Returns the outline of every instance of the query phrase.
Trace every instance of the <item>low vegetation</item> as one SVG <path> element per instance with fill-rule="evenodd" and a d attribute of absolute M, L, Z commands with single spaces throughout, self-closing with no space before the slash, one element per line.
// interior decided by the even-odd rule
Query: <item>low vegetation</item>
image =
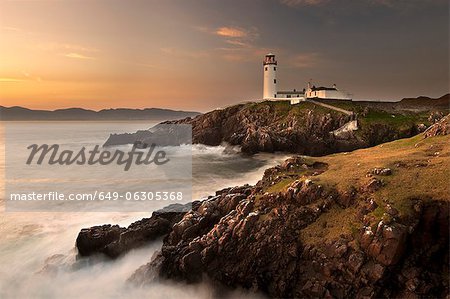
<path fill-rule="evenodd" d="M 372 200 L 379 206 L 370 213 L 372 219 L 370 224 L 375 225 L 385 217 L 385 207 L 387 203 L 399 212 L 399 217 L 406 219 L 412 214 L 414 200 L 420 199 L 421 201 L 434 200 L 450 201 L 450 135 L 436 137 L 424 139 L 421 134 L 411 138 L 398 140 L 367 149 L 363 149 L 316 158 L 308 158 L 308 165 L 312 165 L 314 162 L 326 164 L 328 169 L 314 175 L 301 169 L 297 169 L 282 177 L 263 191 L 271 193 L 285 192 L 295 179 L 310 179 L 316 184 L 328 189 L 332 188 L 344 193 L 350 190 L 357 190 L 357 200 Z M 336 204 L 328 211 L 321 215 L 319 219 L 304 230 L 302 237 L 306 243 L 315 243 L 333 239 L 342 234 L 352 234 L 358 231 L 363 225 L 357 215 L 358 201 L 352 206 L 344 209 Z M 384 185 L 374 192 L 366 192 L 365 187 L 375 178 Z M 375 175 L 371 174 L 371 170 L 375 168 L 388 168 L 392 170 L 392 174 L 387 176 Z"/>

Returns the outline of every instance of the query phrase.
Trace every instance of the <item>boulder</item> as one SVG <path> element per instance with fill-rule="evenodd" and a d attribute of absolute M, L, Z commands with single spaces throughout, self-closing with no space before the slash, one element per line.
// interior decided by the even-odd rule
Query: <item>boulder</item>
<path fill-rule="evenodd" d="M 83 228 L 78 235 L 76 242 L 76 246 L 80 256 L 88 256 L 97 253 L 102 253 L 111 258 L 115 258 L 132 249 L 143 245 L 148 242 L 152 241 L 159 237 L 163 236 L 170 232 L 174 223 L 178 222 L 191 206 L 196 206 L 199 202 L 195 202 L 184 205 L 175 204 L 154 212 L 150 218 L 145 218 L 133 223 L 126 228 L 108 224 L 109 225 L 96 226 L 89 228 Z"/>
<path fill-rule="evenodd" d="M 121 233 L 127 229 L 117 226 L 119 225 L 114 225 L 106 224 L 108 225 L 96 226 L 89 228 L 83 228 L 78 235 L 76 241 L 76 246 L 80 255 L 85 256 L 100 252 L 109 244 L 119 239 Z"/>

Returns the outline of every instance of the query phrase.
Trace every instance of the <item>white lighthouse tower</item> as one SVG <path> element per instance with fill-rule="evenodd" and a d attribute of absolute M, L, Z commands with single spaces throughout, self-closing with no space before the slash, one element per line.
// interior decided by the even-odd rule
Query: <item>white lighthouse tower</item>
<path fill-rule="evenodd" d="M 277 97 L 277 84 L 276 80 L 277 62 L 275 58 L 275 54 L 270 53 L 265 56 L 265 58 L 263 63 L 264 71 L 263 96 L 263 99 L 268 100 L 273 99 Z"/>

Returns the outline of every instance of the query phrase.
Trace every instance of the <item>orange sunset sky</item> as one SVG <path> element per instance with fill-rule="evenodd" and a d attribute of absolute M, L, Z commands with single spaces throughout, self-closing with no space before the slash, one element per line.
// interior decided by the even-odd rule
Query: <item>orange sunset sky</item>
<path fill-rule="evenodd" d="M 330 85 L 334 83 L 353 94 L 356 99 L 394 100 L 422 95 L 437 97 L 448 92 L 448 1 L 434 0 L 391 0 L 232 0 L 228 1 L 210 0 L 125 1 L 115 0 L 0 0 L 0 99 L 3 106 L 21 106 L 40 109 L 79 107 L 94 109 L 125 107 L 133 108 L 156 107 L 203 111 L 247 100 L 261 98 L 262 89 L 262 58 L 268 51 L 277 54 L 280 68 L 278 75 L 281 89 L 303 88 L 309 79 L 320 85 Z"/>

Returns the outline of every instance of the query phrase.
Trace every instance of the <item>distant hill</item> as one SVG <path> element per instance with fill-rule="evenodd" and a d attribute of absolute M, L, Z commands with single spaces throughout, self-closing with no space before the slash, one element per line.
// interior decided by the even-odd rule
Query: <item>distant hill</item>
<path fill-rule="evenodd" d="M 450 98 L 450 94 L 447 94 L 443 96 L 435 99 L 424 96 L 422 96 L 415 98 L 405 98 L 398 102 L 399 106 L 403 107 L 401 108 L 419 107 L 419 106 L 431 108 L 449 108 Z"/>
<path fill-rule="evenodd" d="M 128 109 L 124 108 L 114 109 L 105 109 L 98 111 L 89 110 L 80 108 L 76 108 L 58 109 L 53 111 L 47 110 L 34 110 L 18 106 L 8 107 L 0 106 L 0 120 L 5 121 L 43 120 L 150 120 L 170 120 L 196 116 L 202 113 L 189 111 L 179 111 L 167 109 L 154 108 L 138 109 Z"/>

